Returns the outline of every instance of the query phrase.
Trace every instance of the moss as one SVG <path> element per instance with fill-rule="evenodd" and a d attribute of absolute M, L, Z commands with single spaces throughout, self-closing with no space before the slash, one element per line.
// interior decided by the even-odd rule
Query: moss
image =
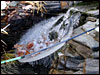
<path fill-rule="evenodd" d="M 49 39 L 51 40 L 55 39 L 54 40 L 58 38 L 58 33 L 55 31 L 53 31 L 49 33 Z"/>
<path fill-rule="evenodd" d="M 81 2 L 75 5 L 79 6 L 88 5 L 92 5 L 96 6 L 100 4 L 99 3 L 98 1 L 85 1 Z"/>
<path fill-rule="evenodd" d="M 95 40 L 99 42 L 99 32 L 94 33 L 96 34 L 95 37 L 93 37 Z"/>
<path fill-rule="evenodd" d="M 71 10 L 70 13 L 71 16 L 73 14 L 73 10 Z"/>
<path fill-rule="evenodd" d="M 80 18 L 79 23 L 80 26 L 86 23 L 86 18 L 89 16 L 87 15 L 88 14 L 82 13 Z"/>
<path fill-rule="evenodd" d="M 11 53 L 6 52 L 5 51 L 1 57 L 1 61 L 7 60 L 10 59 L 15 58 L 14 50 L 10 50 L 9 52 Z M 8 62 L 11 63 L 15 63 L 17 61 L 12 61 L 14 62 Z M 8 64 L 8 63 L 7 62 L 7 64 Z"/>
<path fill-rule="evenodd" d="M 6 57 L 7 56 L 10 58 L 14 58 L 15 56 L 15 54 L 10 53 L 6 53 Z"/>
<path fill-rule="evenodd" d="M 81 2 L 75 5 L 78 5 L 76 6 L 86 5 L 89 3 L 87 2 Z"/>

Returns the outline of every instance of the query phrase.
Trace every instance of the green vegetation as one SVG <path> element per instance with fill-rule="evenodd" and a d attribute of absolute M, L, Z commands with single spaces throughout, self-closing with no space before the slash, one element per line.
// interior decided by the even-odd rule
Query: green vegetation
<path fill-rule="evenodd" d="M 85 2 L 81 2 L 75 5 L 79 6 L 88 5 L 90 5 L 99 6 L 99 2 L 97 1 L 83 1 Z"/>

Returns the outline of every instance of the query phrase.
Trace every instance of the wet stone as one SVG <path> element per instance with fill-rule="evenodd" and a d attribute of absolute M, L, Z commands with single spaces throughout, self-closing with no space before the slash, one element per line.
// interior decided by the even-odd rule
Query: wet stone
<path fill-rule="evenodd" d="M 57 67 L 58 70 L 63 70 L 64 68 L 64 66 L 60 64 L 58 64 Z"/>
<path fill-rule="evenodd" d="M 86 71 L 86 74 L 99 74 L 99 60 L 95 59 L 86 59 L 86 69 L 85 67 Z"/>
<path fill-rule="evenodd" d="M 87 22 L 83 25 L 83 29 L 86 31 L 91 29 L 95 27 L 97 26 L 95 25 L 99 23 L 97 22 L 98 21 L 94 22 L 89 21 Z M 96 31 L 94 30 L 90 32 L 89 31 L 89 35 L 91 35 L 93 37 L 97 36 L 96 35 Z"/>
<path fill-rule="evenodd" d="M 99 42 L 96 41 L 92 36 L 85 34 L 83 35 L 82 35 L 76 38 L 74 38 L 74 40 L 83 44 L 91 48 L 94 48 L 99 47 Z M 80 27 L 76 29 L 72 32 L 74 32 L 72 36 L 74 36 L 79 34 L 85 31 L 82 30 L 82 27 Z"/>
<path fill-rule="evenodd" d="M 84 67 L 84 61 L 83 63 L 81 63 L 77 66 L 80 67 Z"/>
<path fill-rule="evenodd" d="M 99 32 L 96 32 L 96 37 L 95 35 L 94 39 L 99 42 Z"/>
<path fill-rule="evenodd" d="M 81 71 L 77 71 L 77 72 L 72 73 L 74 74 L 83 74 L 83 72 Z"/>
<path fill-rule="evenodd" d="M 50 74 L 63 74 L 65 72 L 63 71 L 58 70 L 54 69 L 51 69 L 49 73 Z"/>
<path fill-rule="evenodd" d="M 82 69 L 82 67 L 78 67 L 79 64 L 83 62 L 83 60 L 79 60 L 74 58 L 68 58 L 66 61 L 66 68 L 68 68 L 72 70 L 78 70 Z"/>
<path fill-rule="evenodd" d="M 70 44 L 69 47 L 68 47 L 65 49 L 64 54 L 65 56 L 76 57 L 80 56 L 74 49 L 70 47 Z"/>
<path fill-rule="evenodd" d="M 70 43 L 73 49 L 74 49 L 78 52 L 75 53 L 77 53 L 83 57 L 86 58 L 88 58 L 92 56 L 91 53 L 92 55 L 92 50 L 87 47 L 84 45 L 80 43 L 78 43 L 74 41 L 70 42 Z"/>
<path fill-rule="evenodd" d="M 69 71 L 61 70 L 51 69 L 50 73 L 48 74 L 73 74 L 74 72 L 70 70 Z"/>
<path fill-rule="evenodd" d="M 64 71 L 64 74 L 71 74 L 75 73 L 71 70 L 67 71 Z"/>
<path fill-rule="evenodd" d="M 96 16 L 99 15 L 99 10 L 93 10 L 89 11 L 86 13 L 91 14 Z"/>
<path fill-rule="evenodd" d="M 63 64 L 64 66 L 65 62 L 63 59 L 62 59 L 60 60 L 61 64 Z"/>
<path fill-rule="evenodd" d="M 96 22 L 97 18 L 93 17 L 87 17 L 88 22 L 89 21 Z"/>
<path fill-rule="evenodd" d="M 93 58 L 99 58 L 99 51 L 92 53 Z"/>
<path fill-rule="evenodd" d="M 12 6 L 14 7 L 18 5 L 17 4 L 20 2 L 18 1 L 13 1 L 11 2 L 7 5 Z"/>
<path fill-rule="evenodd" d="M 66 56 L 62 56 L 59 58 L 59 62 L 63 65 L 65 65 L 65 60 L 68 58 Z"/>

